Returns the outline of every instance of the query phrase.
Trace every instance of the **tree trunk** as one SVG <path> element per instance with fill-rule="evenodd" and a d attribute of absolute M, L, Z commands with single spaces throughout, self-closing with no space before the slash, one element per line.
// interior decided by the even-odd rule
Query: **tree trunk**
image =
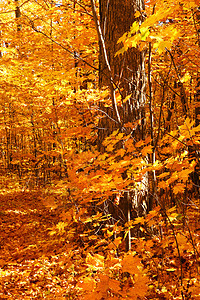
<path fill-rule="evenodd" d="M 117 43 L 119 38 L 126 32 L 130 30 L 132 23 L 136 20 L 135 15 L 136 11 L 140 11 L 141 13 L 140 21 L 142 21 L 142 12 L 144 9 L 144 2 L 141 0 L 137 0 L 133 1 L 129 0 L 122 1 L 116 0 L 100 0 L 100 22 L 102 34 L 104 40 L 108 61 L 111 69 L 109 73 L 102 44 L 100 41 L 99 77 L 99 81 L 100 87 L 106 86 L 110 86 L 109 81 L 111 76 L 114 89 L 120 92 L 122 98 L 122 102 L 119 108 L 118 108 L 120 116 L 120 125 L 113 124 L 114 128 L 118 127 L 122 128 L 124 123 L 130 122 L 134 123 L 138 120 L 141 120 L 141 124 L 138 127 L 135 133 L 138 139 L 144 138 L 144 122 L 145 115 L 144 111 L 145 99 L 145 70 L 144 65 L 145 53 L 139 51 L 135 48 L 128 49 L 123 55 L 115 56 L 115 53 L 122 47 L 121 43 Z M 103 139 L 110 133 L 110 128 L 109 128 L 99 135 L 100 140 L 98 144 L 101 144 Z M 107 109 L 106 113 L 111 114 L 111 117 L 114 117 L 114 113 L 112 116 L 113 106 L 112 109 Z M 123 100 L 129 95 L 131 95 L 130 99 L 123 104 Z"/>
<path fill-rule="evenodd" d="M 191 157 L 193 158 L 195 157 L 197 161 L 197 165 L 195 166 L 195 170 L 192 175 L 192 180 L 194 184 L 194 188 L 197 192 L 198 196 L 200 195 L 200 187 L 199 189 L 200 183 L 200 153 L 197 147 L 198 146 L 190 146 L 189 149 Z M 198 72 L 197 75 L 196 87 L 195 102 L 196 106 L 195 111 L 195 126 L 199 126 L 200 122 L 200 72 Z M 198 7 L 198 8 L 195 12 L 194 18 L 195 24 L 196 33 L 197 37 L 197 43 L 200 50 L 200 7 Z"/>
<path fill-rule="evenodd" d="M 196 95 L 195 99 L 197 104 L 198 104 L 195 111 L 195 117 L 196 124 L 194 125 L 198 126 L 200 123 L 200 103 L 200 73 L 198 73 L 197 80 L 196 91 Z M 199 48 L 200 48 L 200 7 L 198 7 L 195 14 L 197 35 L 197 40 Z"/>
<path fill-rule="evenodd" d="M 17 31 L 21 31 L 22 28 L 20 23 L 21 11 L 20 13 L 19 1 L 17 0 L 15 0 L 15 14 L 17 25 Z"/>
<path fill-rule="evenodd" d="M 93 9 L 93 14 L 99 38 L 100 53 L 99 58 L 99 83 L 100 87 L 108 86 L 110 88 L 112 103 L 112 107 L 100 107 L 106 113 L 103 114 L 99 125 L 98 142 L 99 151 L 105 151 L 102 142 L 114 130 L 118 129 L 124 132 L 124 124 L 130 122 L 134 125 L 134 129 L 132 133 L 133 141 L 136 142 L 145 138 L 145 85 L 146 81 L 145 70 L 145 53 L 135 48 L 128 49 L 123 55 L 115 56 L 116 52 L 123 46 L 117 43 L 119 38 L 126 32 L 130 30 L 130 26 L 136 21 L 135 14 L 138 11 L 142 13 L 138 19 L 141 23 L 143 18 L 144 4 L 144 0 L 99 0 L 100 22 L 98 20 L 93 0 L 90 1 Z M 121 199 L 120 204 L 120 208 L 126 217 L 125 222 L 129 220 L 131 216 L 130 211 L 137 207 L 137 215 L 141 210 L 141 196 L 146 199 L 147 189 L 147 177 L 145 175 L 141 183 L 145 186 L 143 191 L 137 191 L 137 186 L 134 193 L 127 191 Z M 121 103 L 116 103 L 115 92 L 119 92 L 121 96 Z M 127 243 L 127 251 L 131 246 L 130 240 L 131 238 L 129 233 Z M 128 96 L 130 96 L 126 102 L 122 101 Z"/>

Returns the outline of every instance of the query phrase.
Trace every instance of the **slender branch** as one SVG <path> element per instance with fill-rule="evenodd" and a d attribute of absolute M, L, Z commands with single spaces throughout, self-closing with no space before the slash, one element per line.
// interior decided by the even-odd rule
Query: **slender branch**
<path fill-rule="evenodd" d="M 154 149 L 153 147 L 154 151 L 155 151 L 156 148 L 159 140 L 159 137 L 161 129 L 161 122 L 162 110 L 164 102 L 165 92 L 165 87 L 167 80 L 168 77 L 171 71 L 171 65 L 168 73 L 164 81 L 163 87 L 163 91 L 162 96 L 160 108 L 159 120 L 158 131 L 156 139 L 154 145 Z"/>
<path fill-rule="evenodd" d="M 105 43 L 101 29 L 101 28 L 97 15 L 96 8 L 95 4 L 93 0 L 90 0 L 92 9 L 93 17 L 95 24 L 99 40 L 100 43 L 103 49 L 104 58 L 105 60 L 108 71 L 111 73 L 111 71 L 110 62 L 109 64 L 106 48 Z"/>
<path fill-rule="evenodd" d="M 153 123 L 154 123 L 153 120 L 152 103 L 152 90 L 151 73 L 151 41 L 149 44 L 149 49 L 148 66 L 148 78 L 149 94 L 149 103 L 150 119 L 151 132 L 152 146 L 154 146 L 154 140 Z"/>
<path fill-rule="evenodd" d="M 188 115 L 190 118 L 190 113 L 188 107 L 187 98 L 186 96 L 184 87 L 180 77 L 179 72 L 177 68 L 175 63 L 174 58 L 170 50 L 167 49 L 167 51 L 169 54 L 174 67 L 179 81 L 181 85 L 182 94 L 181 98 L 182 102 L 181 100 L 183 106 L 183 110 L 187 118 Z"/>
<path fill-rule="evenodd" d="M 198 13 L 198 8 L 196 14 L 193 9 L 191 9 L 193 18 L 194 26 L 196 31 L 198 42 L 199 47 L 200 45 L 200 36 L 199 31 L 197 27 L 197 23 L 195 19 L 195 15 L 199 14 Z"/>
<path fill-rule="evenodd" d="M 104 111 L 99 108 L 88 108 L 91 110 L 95 110 L 100 112 L 104 114 L 111 120 L 116 123 L 118 123 L 116 120 L 111 117 Z"/>

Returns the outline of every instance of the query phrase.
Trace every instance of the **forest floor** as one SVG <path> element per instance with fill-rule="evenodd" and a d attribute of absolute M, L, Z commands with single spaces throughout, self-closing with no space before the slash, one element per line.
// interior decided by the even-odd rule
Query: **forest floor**
<path fill-rule="evenodd" d="M 17 192 L 13 193 L 0 195 L 0 299 L 66 299 L 66 289 L 69 295 L 69 281 L 67 277 L 68 273 L 66 269 L 67 253 L 67 245 L 59 239 L 56 240 L 54 235 L 49 234 L 54 226 L 59 222 L 61 213 L 59 208 L 57 208 L 55 202 L 49 198 L 48 201 L 44 200 L 40 192 Z"/>
<path fill-rule="evenodd" d="M 65 206 L 65 201 L 61 195 L 48 193 L 39 190 L 34 192 L 24 191 L 8 192 L 0 194 L 0 300 L 55 299 L 59 300 L 66 299 L 70 300 L 79 299 L 79 289 L 78 285 L 86 271 L 87 267 L 85 262 L 85 258 L 90 248 L 79 240 L 79 229 L 75 219 L 75 224 L 65 228 L 65 214 L 70 213 Z M 198 291 L 199 286 L 196 273 L 197 263 L 197 259 L 194 255 L 193 247 L 186 242 L 186 238 L 178 235 L 180 247 L 183 254 L 182 260 L 182 266 L 184 271 L 186 286 L 185 295 L 189 295 L 182 298 L 180 293 L 174 298 L 180 278 L 174 274 L 176 267 L 178 271 L 179 257 L 175 253 L 175 248 L 174 244 L 166 244 L 165 248 L 155 248 L 153 240 L 148 242 L 151 246 L 150 250 L 156 253 L 151 256 L 149 251 L 145 252 L 141 250 L 141 255 L 147 267 L 155 262 L 159 263 L 161 254 L 165 252 L 165 256 L 166 272 L 162 271 L 162 278 L 159 279 L 162 284 L 161 289 L 155 288 L 146 299 L 160 299 L 164 300 L 169 299 L 192 299 L 199 300 Z M 156 275 L 156 268 L 152 267 L 154 273 L 150 274 L 151 278 L 151 286 L 157 286 L 153 283 L 160 272 Z M 100 255 L 96 254 L 98 268 L 98 259 L 102 258 L 100 251 Z M 168 288 L 174 290 L 169 297 Z M 95 299 L 91 292 L 91 298 L 87 298 L 87 294 L 85 299 Z M 140 243 L 136 249 L 142 249 Z M 147 247 L 147 242 L 141 241 Z M 137 295 L 133 297 L 128 299 L 136 299 Z M 86 277 L 87 280 L 96 280 L 92 279 Z M 116 280 L 110 282 L 116 284 Z M 86 284 L 86 292 L 89 287 Z M 106 272 L 103 276 L 107 278 Z M 196 218 L 195 222 L 200 222 Z M 92 275 L 97 276 L 96 272 Z M 118 259 L 113 258 L 114 261 Z"/>

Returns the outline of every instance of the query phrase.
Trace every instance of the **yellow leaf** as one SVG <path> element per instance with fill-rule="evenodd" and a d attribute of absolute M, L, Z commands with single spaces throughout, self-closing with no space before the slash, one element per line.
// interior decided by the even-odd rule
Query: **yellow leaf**
<path fill-rule="evenodd" d="M 127 37 L 127 33 L 126 32 L 118 39 L 117 43 L 119 44 L 120 42 L 124 42 L 125 41 Z M 123 48 L 119 50 L 115 55 L 116 56 L 119 51 L 123 49 L 124 49 L 125 52 L 125 49 Z"/>
<path fill-rule="evenodd" d="M 116 135 L 117 140 L 121 140 L 124 135 L 124 133 L 118 133 L 117 137 Z"/>
<path fill-rule="evenodd" d="M 147 277 L 140 273 L 138 277 L 137 275 L 136 281 L 134 287 L 133 287 L 127 291 L 128 297 L 131 299 L 137 300 L 139 296 L 141 299 L 145 299 L 144 298 L 147 292 L 148 288 L 148 281 Z"/>
<path fill-rule="evenodd" d="M 190 173 L 193 172 L 193 169 L 186 169 L 182 170 L 182 171 L 178 173 L 179 179 L 183 180 L 184 182 L 187 181 Z"/>
<path fill-rule="evenodd" d="M 119 258 L 113 257 L 113 254 L 108 254 L 107 260 L 106 262 L 109 269 L 119 269 L 121 267 L 120 260 Z"/>
<path fill-rule="evenodd" d="M 47 197 L 46 197 L 42 199 L 42 203 L 47 207 L 52 208 L 50 209 L 54 209 L 58 206 L 57 205 L 55 201 L 55 198 L 53 196 L 49 196 Z"/>
<path fill-rule="evenodd" d="M 104 257 L 100 255 L 96 254 L 93 257 L 89 252 L 86 258 L 86 263 L 93 269 L 99 270 L 104 268 Z"/>
<path fill-rule="evenodd" d="M 130 139 L 129 139 L 125 142 L 125 146 L 128 152 L 134 152 L 135 150 L 135 146 L 133 145 L 133 141 Z"/>
<path fill-rule="evenodd" d="M 157 160 L 156 160 L 152 167 L 153 170 L 158 170 L 162 168 L 163 167 L 161 162 L 160 162 Z"/>
<path fill-rule="evenodd" d="M 142 224 L 142 226 L 145 222 L 145 221 L 144 217 L 137 217 L 133 223 L 134 225 L 138 224 Z"/>
<path fill-rule="evenodd" d="M 111 144 L 107 146 L 106 149 L 108 152 L 112 152 L 114 149 L 113 145 Z"/>
<path fill-rule="evenodd" d="M 138 277 L 137 276 L 135 284 L 134 286 L 135 292 L 138 296 L 144 298 L 146 294 L 148 289 L 148 280 L 146 276 L 144 276 L 141 272 Z"/>
<path fill-rule="evenodd" d="M 97 284 L 97 291 L 100 291 L 102 295 L 102 296 L 106 297 L 108 287 L 109 281 L 109 277 L 107 275 L 101 274 L 100 273 L 98 280 L 99 278 L 99 282 Z"/>
<path fill-rule="evenodd" d="M 150 34 L 149 28 L 147 27 L 142 28 L 140 29 L 141 33 L 141 39 L 142 41 L 146 41 L 147 38 Z"/>
<path fill-rule="evenodd" d="M 136 147 L 140 147 L 144 145 L 145 144 L 144 140 L 141 140 L 135 144 Z"/>
<path fill-rule="evenodd" d="M 179 215 L 180 214 L 174 213 L 172 213 L 169 217 L 169 218 L 171 222 L 175 220 L 176 220 Z"/>
<path fill-rule="evenodd" d="M 108 237 L 111 237 L 113 235 L 113 231 L 111 231 L 107 230 L 106 232 Z"/>
<path fill-rule="evenodd" d="M 59 222 L 56 226 L 57 230 L 58 228 L 59 233 L 63 233 L 65 231 L 65 227 L 68 225 L 64 222 Z"/>
<path fill-rule="evenodd" d="M 141 150 L 142 155 L 145 156 L 148 154 L 152 153 L 152 146 L 150 145 L 145 147 Z"/>
<path fill-rule="evenodd" d="M 182 234 L 178 233 L 176 237 L 177 239 L 177 241 L 180 247 L 185 247 L 188 243 L 188 241 L 186 237 Z"/>
<path fill-rule="evenodd" d="M 119 237 L 117 238 L 116 238 L 113 242 L 116 247 L 120 246 L 118 245 L 121 244 L 122 240 L 122 239 L 123 238 Z"/>
<path fill-rule="evenodd" d="M 167 181 L 167 182 L 165 183 L 170 184 L 177 180 L 178 178 L 178 172 L 174 171 L 176 172 L 173 172 L 171 176 Z"/>
<path fill-rule="evenodd" d="M 128 95 L 128 97 L 127 95 L 123 101 L 125 102 L 127 101 L 131 98 L 131 94 Z"/>
<path fill-rule="evenodd" d="M 173 190 L 174 194 L 183 193 L 184 193 L 185 189 L 185 184 L 181 183 L 176 184 L 173 188 Z"/>
<path fill-rule="evenodd" d="M 195 130 L 192 132 L 191 133 L 192 128 L 194 125 L 195 121 L 193 121 L 188 118 L 186 118 L 185 123 L 181 126 L 179 126 L 179 127 L 181 134 L 182 135 L 186 138 L 190 138 L 191 136 L 195 134 Z"/>
<path fill-rule="evenodd" d="M 136 20 L 132 25 L 130 29 L 130 33 L 132 34 L 137 32 L 139 29 L 139 24 Z"/>
<path fill-rule="evenodd" d="M 166 211 L 169 213 L 176 211 L 177 207 L 176 209 L 176 206 L 174 206 Z"/>
<path fill-rule="evenodd" d="M 163 178 L 170 175 L 170 173 L 169 172 L 165 172 L 157 176 L 159 178 Z"/>
<path fill-rule="evenodd" d="M 140 11 L 138 11 L 134 14 L 135 18 L 136 18 L 140 16 L 141 15 Z"/>
<path fill-rule="evenodd" d="M 183 83 L 188 81 L 192 78 L 191 77 L 190 75 L 187 71 L 183 77 L 182 77 L 180 81 Z"/>
<path fill-rule="evenodd" d="M 160 208 L 158 205 L 156 208 L 155 206 L 155 209 L 149 212 L 150 213 L 146 216 L 145 220 L 148 222 L 153 218 L 156 216 L 158 216 Z"/>
<path fill-rule="evenodd" d="M 123 54 L 126 50 L 126 49 L 127 48 L 123 47 L 115 53 L 115 57 L 119 55 L 119 54 Z M 119 41 L 118 40 L 118 42 L 119 42 Z"/>
<path fill-rule="evenodd" d="M 118 156 L 122 156 L 123 157 L 125 153 L 125 149 L 122 148 L 118 150 L 116 154 Z"/>

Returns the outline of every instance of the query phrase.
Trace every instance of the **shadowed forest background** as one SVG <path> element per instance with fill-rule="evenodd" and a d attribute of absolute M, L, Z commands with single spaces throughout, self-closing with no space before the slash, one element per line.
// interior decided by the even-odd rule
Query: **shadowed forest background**
<path fill-rule="evenodd" d="M 0 299 L 83 299 L 87 300 L 122 299 L 199 300 L 200 282 L 199 270 L 200 168 L 200 9 L 199 0 L 145 0 L 101 0 L 97 1 L 91 0 L 2 0 L 0 4 L 0 228 Z"/>

